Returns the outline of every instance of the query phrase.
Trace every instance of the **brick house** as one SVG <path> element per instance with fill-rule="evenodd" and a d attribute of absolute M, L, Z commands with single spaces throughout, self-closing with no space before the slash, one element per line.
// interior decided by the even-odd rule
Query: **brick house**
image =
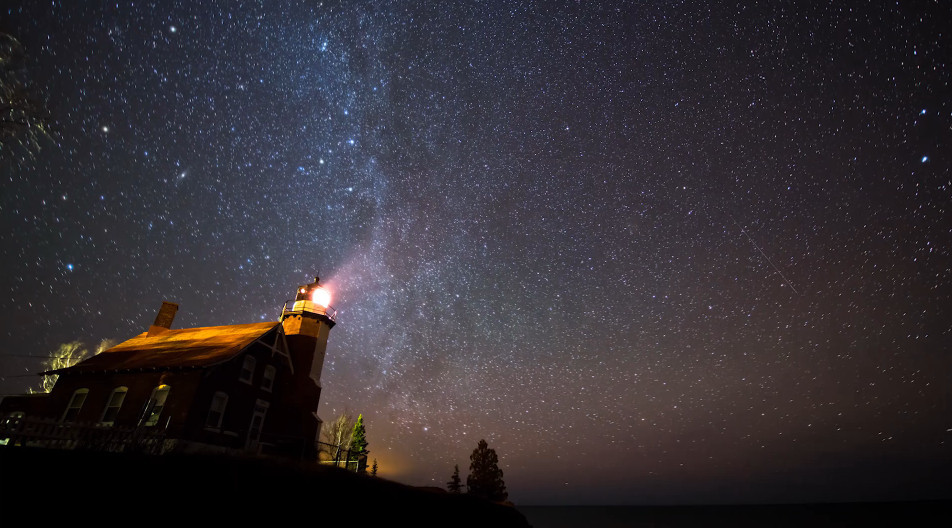
<path fill-rule="evenodd" d="M 282 310 L 280 321 L 181 329 L 171 329 L 178 305 L 164 302 L 149 330 L 70 367 L 49 372 L 60 376 L 50 394 L 9 396 L 0 401 L 0 416 L 7 418 L 42 418 L 64 425 L 79 424 L 163 432 L 168 445 L 181 450 L 243 450 L 309 458 L 316 457 L 315 443 L 322 423 L 316 414 L 321 390 L 320 379 L 329 331 L 336 323 L 329 296 L 316 277 L 315 282 L 298 287 L 294 303 Z"/>

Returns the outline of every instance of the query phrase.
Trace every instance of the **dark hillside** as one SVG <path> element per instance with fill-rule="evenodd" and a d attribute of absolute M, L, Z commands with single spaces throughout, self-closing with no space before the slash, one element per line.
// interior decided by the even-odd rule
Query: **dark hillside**
<path fill-rule="evenodd" d="M 378 478 L 357 475 L 340 469 L 292 463 L 278 460 L 219 456 L 173 455 L 159 457 L 18 448 L 0 448 L 0 510 L 7 521 L 15 511 L 46 524 L 54 520 L 120 522 L 134 521 L 136 525 L 208 522 L 235 522 L 244 525 L 254 522 L 318 526 L 332 522 L 339 526 L 405 525 L 410 526 L 462 526 L 529 527 L 524 517 L 513 508 L 439 490 L 415 488 Z"/>

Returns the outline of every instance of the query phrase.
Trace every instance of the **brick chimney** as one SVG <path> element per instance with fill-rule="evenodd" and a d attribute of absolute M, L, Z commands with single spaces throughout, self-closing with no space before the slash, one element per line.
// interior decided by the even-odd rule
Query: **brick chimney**
<path fill-rule="evenodd" d="M 156 317 L 154 322 L 149 328 L 147 337 L 151 337 L 162 334 L 169 331 L 178 308 L 178 304 L 164 301 Z"/>

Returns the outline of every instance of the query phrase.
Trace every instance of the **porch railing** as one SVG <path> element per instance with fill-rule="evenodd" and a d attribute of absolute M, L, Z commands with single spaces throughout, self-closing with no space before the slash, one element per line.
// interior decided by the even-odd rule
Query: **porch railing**
<path fill-rule="evenodd" d="M 117 452 L 136 452 L 150 454 L 162 454 L 166 448 L 165 429 L 158 427 L 126 427 L 104 426 L 97 424 L 70 422 L 63 423 L 57 420 L 31 417 L 7 417 L 0 420 L 0 445 L 42 447 L 46 448 Z"/>

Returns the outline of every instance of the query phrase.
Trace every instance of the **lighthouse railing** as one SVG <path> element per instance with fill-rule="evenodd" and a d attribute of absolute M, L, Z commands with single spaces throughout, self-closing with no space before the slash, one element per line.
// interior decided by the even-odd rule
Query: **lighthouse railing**
<path fill-rule="evenodd" d="M 296 302 L 307 302 L 308 307 L 308 311 L 312 311 L 315 313 L 319 313 L 324 315 L 336 323 L 337 310 L 330 306 L 326 307 L 326 308 L 314 303 L 307 301 L 286 300 L 282 308 L 281 314 L 282 318 L 289 313 L 299 313 L 303 310 L 294 310 Z"/>

